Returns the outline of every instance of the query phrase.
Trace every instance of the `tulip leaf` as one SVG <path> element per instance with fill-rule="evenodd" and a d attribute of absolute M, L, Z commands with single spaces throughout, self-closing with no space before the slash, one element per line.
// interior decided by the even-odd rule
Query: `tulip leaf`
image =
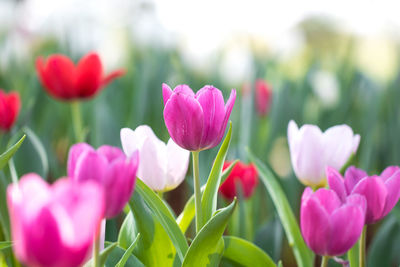
<path fill-rule="evenodd" d="M 248 152 L 250 160 L 254 162 L 258 170 L 259 175 L 267 190 L 274 204 L 281 222 L 285 231 L 289 244 L 292 247 L 298 266 L 303 267 L 313 266 L 313 255 L 306 245 L 302 237 L 298 224 L 284 192 L 277 179 L 271 170 L 249 151 Z"/>
<path fill-rule="evenodd" d="M 358 240 L 355 244 L 347 253 L 347 257 L 349 261 L 350 267 L 358 267 L 359 265 L 359 244 L 360 240 Z"/>
<path fill-rule="evenodd" d="M 140 238 L 140 234 L 139 232 L 135 239 L 132 243 L 124 253 L 122 257 L 119 262 L 114 266 L 119 267 L 124 267 L 126 263 L 129 258 L 129 257 L 132 253 L 133 250 L 137 244 Z"/>
<path fill-rule="evenodd" d="M 13 243 L 10 241 L 1 241 L 0 244 L 0 250 L 1 250 L 11 247 Z"/>
<path fill-rule="evenodd" d="M 276 267 L 276 265 L 269 255 L 261 249 L 252 243 L 244 239 L 238 237 L 230 236 L 224 236 L 223 239 L 224 239 L 225 249 L 223 255 L 224 258 L 229 260 L 241 266 L 264 267 Z"/>
<path fill-rule="evenodd" d="M 134 241 L 135 236 L 137 236 L 134 219 L 132 212 L 131 213 L 130 209 L 124 220 L 119 231 L 118 240 L 118 246 L 119 246 L 124 249 L 128 249 L 129 247 Z"/>
<path fill-rule="evenodd" d="M 179 216 L 176 220 L 182 232 L 184 233 L 188 230 L 187 229 L 191 223 L 195 215 L 195 206 L 194 195 L 192 195 L 186 203 L 183 210 Z M 227 178 L 238 161 L 239 160 L 235 160 L 229 167 L 224 170 L 221 176 L 221 183 Z M 205 188 L 205 184 L 203 187 L 202 185 L 201 192 L 203 193 Z"/>
<path fill-rule="evenodd" d="M 0 170 L 4 168 L 4 167 L 12 157 L 19 148 L 25 139 L 27 135 L 23 135 L 19 140 L 19 141 L 9 148 L 4 153 L 0 155 Z"/>
<path fill-rule="evenodd" d="M 115 241 L 114 243 L 112 243 L 104 249 L 104 250 L 100 252 L 99 257 L 99 264 L 100 266 L 104 266 L 108 257 L 115 248 L 116 248 L 117 244 Z M 85 267 L 89 267 L 93 266 L 93 258 L 92 258 L 83 266 Z"/>
<path fill-rule="evenodd" d="M 181 261 L 177 254 L 177 252 L 172 241 L 157 216 L 147 204 L 138 189 L 141 186 L 136 185 L 136 191 L 129 202 L 132 214 L 133 215 L 128 215 L 126 220 L 122 226 L 126 229 L 121 229 L 121 233 L 119 237 L 119 242 L 122 247 L 127 248 L 134 242 L 134 238 L 140 233 L 141 237 L 137 242 L 137 244 L 133 250 L 133 254 L 142 262 L 147 266 L 175 266 L 175 264 L 180 264 Z M 134 219 L 128 219 L 130 216 Z M 122 236 L 128 234 L 130 236 Z"/>
<path fill-rule="evenodd" d="M 145 265 L 134 255 L 130 253 L 126 253 L 128 252 L 122 248 L 118 246 L 112 250 L 112 251 L 107 258 L 106 262 L 105 263 L 105 267 L 114 267 L 118 265 L 121 261 L 123 257 L 127 256 L 126 260 L 124 264 L 119 266 L 134 267 L 145 267 Z"/>
<path fill-rule="evenodd" d="M 212 216 L 216 210 L 217 206 L 217 196 L 218 190 L 221 180 L 221 175 L 226 156 L 230 143 L 231 139 L 232 127 L 232 123 L 230 122 L 229 128 L 226 136 L 219 150 L 212 167 L 211 171 L 207 180 L 206 186 L 201 200 L 202 212 L 202 220 L 200 228 L 207 223 L 207 221 L 211 219 Z"/>
<path fill-rule="evenodd" d="M 182 267 L 193 266 L 206 267 L 218 266 L 222 256 L 224 248 L 224 241 L 222 237 L 228 222 L 232 214 L 237 203 L 236 198 L 230 205 L 222 209 L 218 210 L 199 232 L 196 236 L 188 250 L 183 262 Z"/>

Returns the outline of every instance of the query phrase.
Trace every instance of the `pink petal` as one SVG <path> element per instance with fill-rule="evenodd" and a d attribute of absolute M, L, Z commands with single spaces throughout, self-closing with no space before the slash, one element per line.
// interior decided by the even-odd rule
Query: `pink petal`
<path fill-rule="evenodd" d="M 346 189 L 344 184 L 344 180 L 339 172 L 333 168 L 327 166 L 326 170 L 326 174 L 329 186 L 329 188 L 336 192 L 336 193 L 342 202 L 345 202 L 347 194 Z"/>
<path fill-rule="evenodd" d="M 167 84 L 163 83 L 162 86 L 162 90 L 164 106 L 164 108 L 166 104 L 173 92 L 169 86 Z"/>
<path fill-rule="evenodd" d="M 125 155 L 122 150 L 117 147 L 115 147 L 107 145 L 102 145 L 104 146 L 100 146 L 97 150 L 98 153 L 106 157 L 109 163 L 119 158 L 125 158 Z"/>
<path fill-rule="evenodd" d="M 400 197 L 400 170 L 397 170 L 390 178 L 386 180 L 385 185 L 388 193 L 384 210 L 382 216 L 383 217 L 387 215 L 393 208 L 397 203 Z"/>
<path fill-rule="evenodd" d="M 106 157 L 100 154 L 93 150 L 94 151 L 86 151 L 78 158 L 74 172 L 71 178 L 75 181 L 79 181 L 79 182 L 83 181 L 92 180 L 97 182 L 103 184 L 104 179 L 104 175 L 108 166 L 108 162 Z"/>
<path fill-rule="evenodd" d="M 328 214 L 332 214 L 335 210 L 341 206 L 341 201 L 336 193 L 332 190 L 322 188 L 318 190 L 313 194 L 313 198 L 318 200 L 320 204 L 325 210 Z"/>
<path fill-rule="evenodd" d="M 345 173 L 345 181 L 344 181 L 347 193 L 348 194 L 350 194 L 351 193 L 353 189 L 360 180 L 368 176 L 368 174 L 364 171 L 353 166 L 349 166 L 351 167 L 348 167 Z"/>
<path fill-rule="evenodd" d="M 219 144 L 221 141 L 224 135 L 228 121 L 230 117 L 231 112 L 235 103 L 236 97 L 236 91 L 237 90 L 233 89 L 230 94 L 230 96 L 228 100 L 225 105 L 225 114 L 224 121 L 223 121 L 221 129 L 220 128 L 219 138 L 215 139 L 214 143 L 210 146 L 213 147 Z"/>
<path fill-rule="evenodd" d="M 400 170 L 400 167 L 398 166 L 391 166 L 387 167 L 380 175 L 380 178 L 385 182 L 390 178 L 399 170 Z"/>
<path fill-rule="evenodd" d="M 73 177 L 75 172 L 76 165 L 79 157 L 86 151 L 94 151 L 94 150 L 91 146 L 86 143 L 77 143 L 70 148 L 68 157 L 67 168 L 67 174 L 69 177 Z"/>

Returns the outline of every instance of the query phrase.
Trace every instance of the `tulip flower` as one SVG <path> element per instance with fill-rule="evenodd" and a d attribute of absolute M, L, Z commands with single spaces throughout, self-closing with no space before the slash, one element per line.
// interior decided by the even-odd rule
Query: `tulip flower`
<path fill-rule="evenodd" d="M 236 90 L 232 90 L 226 105 L 224 105 L 224 99 L 220 90 L 212 86 L 207 85 L 201 89 L 195 94 L 189 86 L 185 85 L 178 85 L 173 91 L 167 84 L 162 85 L 164 105 L 164 120 L 169 133 L 174 142 L 186 150 L 195 151 L 199 151 L 212 148 L 220 143 L 225 132 L 226 126 L 236 98 Z"/>
<path fill-rule="evenodd" d="M 333 168 L 329 167 L 327 169 L 327 174 L 329 187 L 336 192 L 339 198 L 343 199 L 354 194 L 359 194 L 364 196 L 367 202 L 366 217 L 365 224 L 371 224 L 380 220 L 384 217 L 391 211 L 398 201 L 400 197 L 400 167 L 396 166 L 389 166 L 380 175 L 368 176 L 366 172 L 351 165 L 345 172 L 345 178 L 343 178 L 339 172 Z"/>
<path fill-rule="evenodd" d="M 336 256 L 344 254 L 347 251 L 356 243 L 362 233 L 365 217 L 366 201 L 364 197 L 358 194 L 354 194 L 347 197 L 342 201 L 334 191 L 323 188 L 315 192 L 308 186 L 303 193 L 301 203 L 300 220 L 302 235 L 306 243 L 316 254 L 326 256 Z"/>
<path fill-rule="evenodd" d="M 238 195 L 237 188 L 239 186 L 244 197 L 249 198 L 253 194 L 254 190 L 258 183 L 258 174 L 256 169 L 253 164 L 246 165 L 241 162 L 237 162 L 229 175 L 226 179 L 221 185 L 219 189 L 220 193 L 228 200 L 232 200 Z M 224 170 L 230 166 L 233 162 L 228 161 L 224 163 L 223 169 Z"/>
<path fill-rule="evenodd" d="M 103 72 L 103 66 L 97 53 L 92 52 L 83 57 L 75 67 L 74 63 L 69 58 L 63 55 L 57 54 L 50 56 L 47 60 L 41 57 L 36 60 L 36 67 L 41 83 L 50 95 L 59 100 L 69 100 L 86 99 L 91 98 L 96 95 L 99 91 L 114 79 L 120 77 L 125 73 L 124 70 L 116 70 L 105 76 Z"/>
<path fill-rule="evenodd" d="M 324 186 L 326 183 L 325 168 L 328 166 L 338 169 L 342 168 L 352 154 L 356 152 L 360 139 L 360 135 L 354 135 L 352 129 L 346 125 L 338 125 L 330 128 L 323 132 L 315 125 L 304 125 L 299 129 L 294 121 L 290 121 L 288 127 L 288 140 L 291 158 L 292 166 L 297 177 L 303 184 L 314 187 L 319 186 Z"/>
<path fill-rule="evenodd" d="M 82 182 L 80 181 L 93 180 L 100 184 L 104 189 L 106 205 L 105 210 L 105 218 L 111 218 L 119 214 L 129 200 L 133 192 L 136 179 L 136 174 L 139 162 L 138 152 L 134 152 L 131 157 L 126 157 L 122 151 L 118 148 L 105 145 L 100 147 L 96 150 L 86 143 L 79 143 L 72 146 L 69 152 L 68 163 L 68 175 L 72 180 Z"/>
<path fill-rule="evenodd" d="M 21 104 L 20 101 L 20 97 L 18 93 L 16 92 L 11 92 L 7 94 L 6 92 L 0 89 L 0 130 L 7 132 L 11 129 L 15 122 L 18 116 L 20 109 Z"/>
<path fill-rule="evenodd" d="M 266 116 L 270 109 L 271 104 L 272 100 L 272 92 L 271 87 L 268 83 L 261 79 L 257 79 L 255 83 L 255 99 L 256 109 L 260 117 Z"/>
<path fill-rule="evenodd" d="M 121 141 L 124 153 L 128 156 L 131 156 L 135 151 L 139 151 L 140 159 L 137 175 L 143 182 L 155 191 L 165 192 L 176 188 L 184 179 L 188 168 L 190 152 L 180 147 L 170 138 L 167 144 L 166 144 L 157 138 L 150 127 L 146 125 L 141 125 L 134 130 L 134 131 L 128 128 L 121 129 Z"/>
<path fill-rule="evenodd" d="M 78 184 L 66 178 L 59 179 L 56 183 L 50 186 L 39 176 L 35 174 L 27 174 L 20 179 L 19 183 L 10 185 L 7 190 L 7 201 L 10 214 L 11 228 L 13 243 L 13 249 L 18 259 L 28 266 L 37 267 L 73 267 L 82 265 L 90 253 L 94 236 L 98 231 L 99 224 L 104 214 L 104 197 L 102 188 L 92 181 Z"/>

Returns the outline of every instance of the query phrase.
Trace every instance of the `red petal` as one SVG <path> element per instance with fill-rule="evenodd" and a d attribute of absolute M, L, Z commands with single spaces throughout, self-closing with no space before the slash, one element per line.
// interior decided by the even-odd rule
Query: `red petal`
<path fill-rule="evenodd" d="M 99 57 L 97 53 L 89 53 L 79 61 L 77 68 L 77 74 L 75 86 L 77 96 L 81 98 L 89 98 L 95 95 L 99 90 L 102 85 L 102 77 L 103 71 L 102 64 Z"/>
<path fill-rule="evenodd" d="M 10 130 L 14 124 L 18 116 L 21 104 L 19 94 L 16 92 L 12 92 L 7 95 L 6 93 L 0 90 L 0 128 L 6 131 Z"/>
<path fill-rule="evenodd" d="M 102 82 L 102 86 L 106 86 L 113 80 L 124 75 L 125 75 L 126 71 L 123 69 L 119 69 L 112 72 L 105 77 L 104 77 Z"/>

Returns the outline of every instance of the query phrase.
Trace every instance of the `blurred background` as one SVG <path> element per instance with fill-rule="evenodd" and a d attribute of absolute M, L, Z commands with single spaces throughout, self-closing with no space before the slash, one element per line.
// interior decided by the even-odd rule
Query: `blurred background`
<path fill-rule="evenodd" d="M 87 130 L 87 141 L 94 146 L 105 144 L 120 146 L 119 130 L 123 127 L 135 128 L 142 124 L 148 124 L 162 140 L 167 141 L 169 137 L 164 124 L 161 85 L 164 81 L 172 87 L 184 83 L 197 90 L 209 83 L 222 90 L 226 99 L 232 87 L 238 89 L 238 97 L 231 116 L 233 123 L 233 138 L 228 157 L 247 162 L 246 147 L 250 149 L 276 172 L 296 214 L 299 210 L 299 198 L 304 188 L 296 179 L 291 168 L 286 136 L 288 123 L 292 118 L 300 125 L 307 123 L 316 124 L 324 130 L 333 125 L 346 123 L 361 135 L 361 143 L 352 163 L 372 174 L 381 172 L 387 165 L 400 165 L 400 82 L 399 78 L 400 40 L 400 2 L 387 0 L 374 1 L 358 0 L 323 1 L 311 0 L 298 1 L 174 0 L 85 0 L 0 0 L 0 88 L 19 91 L 22 99 L 22 107 L 16 128 L 2 140 L 3 144 L 20 131 L 28 133 L 29 139 L 14 158 L 18 175 L 28 172 L 38 172 L 51 181 L 65 174 L 68 149 L 74 142 L 70 106 L 48 96 L 40 85 L 34 65 L 37 56 L 47 56 L 54 53 L 64 53 L 76 61 L 91 50 L 100 53 L 106 71 L 125 67 L 127 74 L 112 83 L 93 99 L 82 103 L 84 125 Z M 259 184 L 256 194 L 246 202 L 250 232 L 242 234 L 268 252 L 275 260 L 282 259 L 285 266 L 295 266 L 294 260 L 269 197 L 263 185 Z M 369 266 L 399 266 L 400 259 L 400 206 L 396 208 L 383 222 L 373 226 L 368 234 Z M 256 111 L 255 82 L 262 78 L 272 90 L 271 106 L 266 115 L 260 116 Z M 165 196 L 178 215 L 192 190 L 190 169 L 186 182 Z M 201 152 L 201 179 L 205 182 L 217 149 Z M 121 218 L 108 223 L 107 240 L 115 240 Z"/>

